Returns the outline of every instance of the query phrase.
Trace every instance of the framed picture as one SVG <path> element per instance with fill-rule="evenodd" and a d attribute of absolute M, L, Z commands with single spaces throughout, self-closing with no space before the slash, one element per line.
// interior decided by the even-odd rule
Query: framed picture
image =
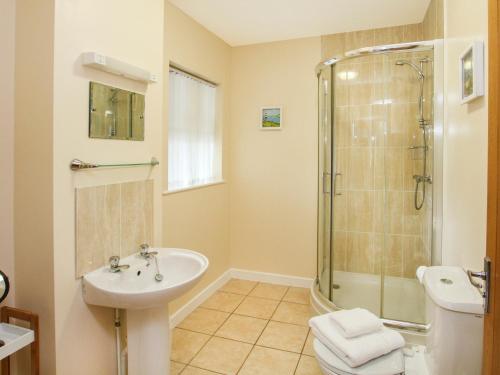
<path fill-rule="evenodd" d="M 471 101 L 476 98 L 484 95 L 484 51 L 483 42 L 478 41 L 470 45 L 460 57 L 460 73 L 461 95 L 461 102 L 466 103 Z"/>
<path fill-rule="evenodd" d="M 282 112 L 282 106 L 270 106 L 268 107 L 264 107 L 261 109 L 260 120 L 260 128 L 264 130 L 280 130 L 282 126 L 283 117 Z"/>

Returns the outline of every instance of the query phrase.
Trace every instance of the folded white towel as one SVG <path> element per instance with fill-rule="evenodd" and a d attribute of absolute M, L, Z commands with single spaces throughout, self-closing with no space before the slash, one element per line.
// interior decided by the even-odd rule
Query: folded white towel
<path fill-rule="evenodd" d="M 341 310 L 328 314 L 330 318 L 337 326 L 344 337 L 349 338 L 360 336 L 380 330 L 383 326 L 382 320 L 366 309 L 359 308 L 355 308 L 350 310 Z"/>
<path fill-rule="evenodd" d="M 336 325 L 332 323 L 328 314 L 320 316 L 310 319 L 309 324 L 315 337 L 324 345 L 351 367 L 357 367 L 371 360 L 379 357 L 404 346 L 405 342 L 402 336 L 397 332 L 385 327 L 373 333 L 353 338 L 344 338 Z"/>

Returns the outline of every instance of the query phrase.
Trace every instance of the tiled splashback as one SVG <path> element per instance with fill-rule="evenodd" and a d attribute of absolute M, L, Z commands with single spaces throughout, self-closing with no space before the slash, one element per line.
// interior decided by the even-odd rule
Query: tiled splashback
<path fill-rule="evenodd" d="M 76 274 L 78 278 L 84 274 L 106 264 L 110 256 L 117 255 L 124 257 L 138 251 L 139 244 L 153 242 L 153 196 L 154 180 L 148 180 L 140 181 L 76 189 Z"/>

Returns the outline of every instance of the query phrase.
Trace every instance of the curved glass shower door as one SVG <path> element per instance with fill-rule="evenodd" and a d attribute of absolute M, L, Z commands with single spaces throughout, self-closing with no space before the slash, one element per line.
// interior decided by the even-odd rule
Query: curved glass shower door
<path fill-rule="evenodd" d="M 339 308 L 363 307 L 386 319 L 424 323 L 424 293 L 415 276 L 416 268 L 421 265 L 431 265 L 432 239 L 433 104 L 433 49 L 421 49 L 413 52 L 397 52 L 374 55 L 369 54 L 344 59 L 320 70 L 319 79 L 319 163 L 318 280 L 320 292 Z"/>
<path fill-rule="evenodd" d="M 331 300 L 331 279 L 332 275 L 331 260 L 332 218 L 332 210 L 331 191 L 333 135 L 332 132 L 332 80 L 331 69 L 324 69 L 318 77 L 319 121 L 319 142 L 318 199 L 318 268 L 317 272 L 319 280 L 319 287 L 322 294 Z"/>

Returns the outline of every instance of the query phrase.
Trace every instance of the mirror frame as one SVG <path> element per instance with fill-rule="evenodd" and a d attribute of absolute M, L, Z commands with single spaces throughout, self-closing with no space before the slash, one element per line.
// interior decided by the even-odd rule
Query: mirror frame
<path fill-rule="evenodd" d="M 5 290 L 3 294 L 3 295 L 0 296 L 0 303 L 3 302 L 8 295 L 10 290 L 10 284 L 9 279 L 6 274 L 2 271 L 0 269 L 0 276 L 4 278 L 3 279 L 5 284 Z"/>

